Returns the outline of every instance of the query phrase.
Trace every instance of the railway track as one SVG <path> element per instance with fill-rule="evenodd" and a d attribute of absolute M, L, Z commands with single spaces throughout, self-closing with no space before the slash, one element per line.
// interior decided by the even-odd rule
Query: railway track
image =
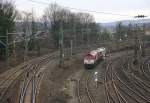
<path fill-rule="evenodd" d="M 130 99 L 129 103 L 132 102 L 133 103 L 137 102 L 138 103 L 150 103 L 149 99 L 147 99 L 143 94 L 142 96 L 142 92 L 139 92 L 139 88 L 136 87 L 139 86 L 135 84 L 135 85 L 132 83 L 130 82 L 134 82 L 130 79 L 130 81 L 128 83 L 122 80 L 121 79 L 116 73 L 115 76 L 116 77 L 118 81 L 118 85 L 117 86 L 122 93 L 123 94 L 127 96 L 124 96 L 128 99 Z"/>
<path fill-rule="evenodd" d="M 2 102 L 3 103 L 5 99 L 9 99 L 10 98 L 6 98 L 6 95 L 10 93 L 8 93 L 10 89 L 11 88 L 13 88 L 11 87 L 17 83 L 17 81 L 18 81 L 23 78 L 27 78 L 27 75 L 31 75 L 29 74 L 34 72 L 32 71 L 36 71 L 39 68 L 36 68 L 35 64 L 39 64 L 37 63 L 41 64 L 41 62 L 43 62 L 45 60 L 50 61 L 54 59 L 54 58 L 58 58 L 59 57 L 58 53 L 59 54 L 58 52 L 53 52 L 53 53 L 39 57 L 28 62 L 26 62 L 16 68 L 15 68 L 11 70 L 9 71 L 11 72 L 2 73 L 4 74 L 0 75 L 0 79 L 3 79 L 0 82 L 0 102 Z M 65 55 L 71 54 L 69 52 L 69 49 L 65 49 L 64 52 Z M 24 85 L 27 84 L 25 85 L 29 84 L 25 82 L 26 81 L 24 79 Z M 38 86 L 37 85 L 32 85 L 36 87 L 34 88 L 38 88 Z M 34 94 L 38 93 L 37 92 L 36 90 Z M 80 50 L 76 52 L 81 52 L 81 50 Z M 36 70 L 34 70 L 35 68 Z M 34 79 L 33 81 L 35 81 Z M 22 90 L 24 90 L 23 88 Z"/>
<path fill-rule="evenodd" d="M 144 60 L 142 61 L 144 61 L 141 66 L 142 67 L 140 67 L 144 77 L 146 77 L 144 78 L 149 81 L 146 82 L 150 82 L 149 79 L 150 81 L 150 74 L 149 76 L 150 72 L 149 66 L 150 58 L 150 57 L 148 57 Z M 146 66 L 147 66 L 147 67 L 146 68 Z"/>
<path fill-rule="evenodd" d="M 107 100 L 108 103 L 113 103 L 111 102 L 116 103 L 129 103 L 127 101 L 123 96 L 119 90 L 116 85 L 113 71 L 112 62 L 108 64 L 106 69 L 104 81 L 105 88 L 105 92 Z"/>
<path fill-rule="evenodd" d="M 132 73 L 127 73 L 124 71 L 125 72 L 124 75 L 125 73 L 127 78 L 128 76 L 131 82 L 132 81 L 130 84 L 135 88 L 133 89 L 137 89 L 135 90 L 140 94 L 138 95 L 142 95 L 146 100 L 149 100 L 146 102 L 150 102 L 150 96 L 149 98 L 150 92 L 150 85 L 149 87 L 150 83 L 149 78 L 150 71 L 149 73 L 149 68 L 147 68 L 147 63 L 149 63 L 150 59 L 149 55 L 148 57 L 147 57 L 143 59 L 141 64 L 139 66 L 139 70 L 143 71 L 142 72 L 138 72 L 142 75 L 140 76 L 138 75 L 133 73 L 131 74 Z M 133 69 L 133 65 L 132 68 L 129 69 Z"/>
<path fill-rule="evenodd" d="M 3 81 L 1 82 L 0 83 L 0 101 L 3 103 L 4 103 L 4 102 L 6 99 L 6 95 L 8 94 L 9 90 L 12 86 L 13 85 L 20 79 L 23 77 L 25 78 L 29 78 L 33 77 L 31 76 L 32 77 L 28 76 L 32 74 L 30 73 L 37 74 L 36 72 L 38 71 L 38 67 L 36 67 L 42 65 L 42 63 L 47 63 L 49 61 L 54 59 L 54 57 L 55 59 L 57 55 L 54 53 L 50 54 L 52 55 L 46 55 L 42 57 L 38 58 L 35 60 L 29 62 L 22 66 L 22 68 L 18 68 L 13 72 L 7 75 Z M 25 80 L 24 79 L 24 84 L 27 84 L 25 85 L 29 84 L 29 81 Z M 24 85 L 24 89 L 21 90 L 25 90 L 25 86 Z M 35 84 L 36 88 L 38 87 Z M 31 78 L 30 80 L 31 83 Z"/>
<path fill-rule="evenodd" d="M 56 56 L 51 55 L 53 56 L 51 56 L 48 58 L 47 58 L 40 62 L 35 63 L 35 65 L 33 67 L 33 71 L 31 72 L 31 76 L 29 77 L 24 78 L 24 81 L 28 81 L 27 83 L 23 83 L 23 85 L 21 89 L 22 90 L 20 94 L 20 96 L 19 103 L 36 103 L 36 99 L 37 89 L 39 85 L 39 83 L 42 77 L 43 72 L 43 68 L 45 68 L 44 64 L 45 65 L 49 62 L 57 58 L 54 57 Z"/>
<path fill-rule="evenodd" d="M 31 103 L 29 102 L 34 103 L 36 102 L 36 98 L 37 88 L 39 84 L 40 80 L 42 76 L 42 72 L 41 74 L 42 70 L 40 73 L 38 70 L 36 74 L 35 71 L 31 76 L 31 77 L 25 78 L 29 80 L 25 80 L 28 82 L 22 84 L 24 85 L 22 86 L 20 96 L 19 103 Z"/>
<path fill-rule="evenodd" d="M 90 83 L 89 82 L 90 76 L 91 76 L 89 72 L 87 72 L 89 71 L 85 72 L 84 76 L 83 74 L 82 76 L 77 82 L 77 92 L 78 102 L 81 103 L 95 103 L 95 102 L 90 89 L 89 87 Z"/>
<path fill-rule="evenodd" d="M 119 58 L 112 61 L 110 61 L 110 62 L 107 66 L 105 74 L 104 82 L 105 88 L 105 94 L 107 98 L 106 102 L 111 103 L 150 103 L 149 93 L 150 89 L 148 84 L 146 83 L 140 78 L 132 73 L 126 72 L 124 71 L 131 68 L 132 66 L 129 65 L 128 67 L 127 65 L 125 66 L 129 68 L 126 68 L 126 69 L 122 66 L 124 61 L 121 60 L 121 58 Z M 145 64 L 147 68 L 148 71 L 149 69 L 148 67 L 149 63 L 149 58 L 148 60 L 146 59 L 143 64 L 144 66 Z M 144 71 L 145 69 L 145 67 L 143 66 L 142 68 L 144 69 L 143 72 L 144 75 L 149 72 Z M 145 92 L 148 92 L 146 96 Z"/>
<path fill-rule="evenodd" d="M 42 75 L 39 71 L 39 70 L 41 67 L 41 65 L 43 65 L 52 60 L 55 58 L 57 53 L 53 53 L 50 55 L 46 55 L 37 59 L 24 64 L 16 69 L 12 72 L 6 75 L 1 76 L 0 78 L 5 78 L 1 81 L 0 82 L 0 101 L 3 103 L 5 102 L 2 100 L 7 98 L 4 98 L 7 94 L 12 85 L 14 85 L 20 78 L 24 77 L 24 80 L 23 85 L 21 89 L 20 97 L 19 99 L 20 103 L 24 103 L 25 98 L 25 94 L 27 93 L 28 88 L 31 88 L 32 90 L 31 96 L 32 98 L 32 103 L 35 103 L 36 99 L 37 90 L 39 82 L 42 77 Z M 95 103 L 91 93 L 88 85 L 90 84 L 89 81 L 89 77 L 86 76 L 83 81 L 82 79 L 78 81 L 78 93 L 79 103 L 83 103 L 86 102 L 82 95 L 82 88 L 84 88 L 83 92 L 87 95 L 85 98 L 88 98 L 88 102 L 91 103 Z M 109 89 L 111 89 L 110 84 L 106 83 L 108 82 L 108 78 L 110 78 L 111 84 L 113 87 L 115 91 L 114 92 L 117 96 L 115 101 L 119 101 L 121 103 L 121 101 L 126 101 L 117 87 L 115 81 L 114 74 L 112 69 L 110 69 L 110 71 L 108 70 L 108 75 L 107 75 L 105 83 L 106 85 L 105 87 L 108 93 L 106 93 L 108 98 L 111 99 L 113 99 L 114 98 L 110 92 Z M 147 66 L 149 69 L 149 64 Z M 109 72 L 113 72 L 111 73 L 109 75 Z M 39 75 L 41 76 L 38 76 Z M 85 86 L 82 86 L 83 85 Z"/>

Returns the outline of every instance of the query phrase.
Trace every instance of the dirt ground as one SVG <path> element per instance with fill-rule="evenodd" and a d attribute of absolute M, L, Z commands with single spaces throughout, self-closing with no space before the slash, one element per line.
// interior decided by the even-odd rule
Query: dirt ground
<path fill-rule="evenodd" d="M 76 72 L 80 72 L 84 70 L 83 67 L 82 60 L 82 56 L 84 55 L 77 55 L 70 58 L 66 58 L 64 63 L 64 67 L 62 68 L 61 69 L 58 65 L 58 61 L 53 61 L 53 63 L 50 63 L 48 67 L 45 71 L 45 76 L 43 77 L 44 79 L 42 81 L 38 98 L 38 103 L 69 103 L 68 101 L 71 99 L 73 94 L 71 96 L 70 91 L 72 89 L 74 89 L 72 85 L 76 81 L 73 75 L 77 73 L 78 74 L 80 74 Z M 71 85 L 70 83 L 71 82 L 72 82 Z"/>

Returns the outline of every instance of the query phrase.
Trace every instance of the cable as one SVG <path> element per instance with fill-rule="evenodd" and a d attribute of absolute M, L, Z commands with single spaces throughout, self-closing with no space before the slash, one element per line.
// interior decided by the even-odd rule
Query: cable
<path fill-rule="evenodd" d="M 70 9 L 79 11 L 90 12 L 102 14 L 113 15 L 122 16 L 126 17 L 124 16 L 128 17 L 132 17 L 132 18 L 134 17 L 130 15 L 126 15 L 114 13 L 106 12 L 98 11 L 90 10 L 82 9 L 74 8 L 66 6 L 61 6 L 68 9 Z M 36 3 L 45 5 L 49 5 L 49 3 L 39 1 L 31 0 L 27 0 L 34 3 Z"/>
<path fill-rule="evenodd" d="M 31 0 L 27 0 L 31 2 L 40 4 L 45 5 L 49 5 L 49 3 L 39 1 Z"/>

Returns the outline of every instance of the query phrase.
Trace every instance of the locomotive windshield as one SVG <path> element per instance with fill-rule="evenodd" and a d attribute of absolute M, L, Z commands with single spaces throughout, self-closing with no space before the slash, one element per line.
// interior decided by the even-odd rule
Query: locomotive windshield
<path fill-rule="evenodd" d="M 95 59 L 95 57 L 93 55 L 89 54 L 88 53 L 85 57 L 85 59 Z"/>

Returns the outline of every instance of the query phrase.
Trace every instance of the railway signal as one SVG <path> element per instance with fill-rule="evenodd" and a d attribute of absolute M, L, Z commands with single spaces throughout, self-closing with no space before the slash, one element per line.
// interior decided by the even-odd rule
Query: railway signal
<path fill-rule="evenodd" d="M 94 75 L 95 76 L 96 88 L 98 87 L 98 72 L 95 72 Z"/>
<path fill-rule="evenodd" d="M 144 18 L 148 16 L 143 15 L 136 15 L 138 16 L 134 16 L 134 18 Z"/>

